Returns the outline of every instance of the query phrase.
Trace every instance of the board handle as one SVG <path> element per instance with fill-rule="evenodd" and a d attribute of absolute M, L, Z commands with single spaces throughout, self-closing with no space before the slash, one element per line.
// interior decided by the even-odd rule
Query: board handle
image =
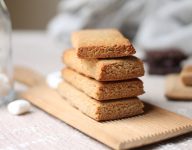
<path fill-rule="evenodd" d="M 29 87 L 33 87 L 33 86 L 45 84 L 45 77 L 36 71 L 30 68 L 22 66 L 14 66 L 14 80 L 25 85 Z"/>

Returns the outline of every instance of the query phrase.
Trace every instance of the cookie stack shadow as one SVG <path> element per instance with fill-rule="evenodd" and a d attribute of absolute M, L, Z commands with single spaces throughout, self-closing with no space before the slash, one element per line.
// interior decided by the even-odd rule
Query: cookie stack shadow
<path fill-rule="evenodd" d="M 143 82 L 138 77 L 144 76 L 144 71 L 143 62 L 139 59 L 131 55 L 135 54 L 135 50 L 131 43 L 116 29 L 100 29 L 96 30 L 83 30 L 72 33 L 72 42 L 73 48 L 66 50 L 63 55 L 62 60 L 67 67 L 62 70 L 63 82 L 58 87 L 58 92 L 73 106 L 86 115 L 98 121 L 104 121 L 124 118 L 142 114 L 144 106 L 141 100 L 139 100 L 138 96 L 144 93 L 143 86 Z"/>

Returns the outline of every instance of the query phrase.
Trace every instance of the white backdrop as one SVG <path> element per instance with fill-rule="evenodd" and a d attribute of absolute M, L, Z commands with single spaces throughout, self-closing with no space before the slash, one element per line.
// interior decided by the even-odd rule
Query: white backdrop
<path fill-rule="evenodd" d="M 69 42 L 69 36 L 72 31 L 77 30 L 84 28 L 103 28 L 116 27 L 122 30 L 129 37 L 134 41 L 134 43 L 138 48 L 148 50 L 173 48 L 177 48 L 183 50 L 188 54 L 192 54 L 192 0 L 125 0 L 68 0 L 61 0 L 58 9 L 58 13 L 51 21 L 48 26 L 48 30 L 51 35 L 63 42 Z"/>

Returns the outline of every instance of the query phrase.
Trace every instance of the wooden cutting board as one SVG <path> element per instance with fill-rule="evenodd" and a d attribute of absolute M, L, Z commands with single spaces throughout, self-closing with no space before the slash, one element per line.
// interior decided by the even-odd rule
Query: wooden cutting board
<path fill-rule="evenodd" d="M 166 83 L 165 94 L 169 99 L 176 100 L 192 100 L 192 86 L 185 86 L 181 80 L 180 76 L 178 75 L 180 74 L 171 74 L 166 77 Z"/>
<path fill-rule="evenodd" d="M 107 145 L 112 148 L 117 149 L 126 149 L 133 148 L 164 140 L 173 137 L 192 131 L 192 120 L 177 114 L 168 111 L 152 105 L 145 103 L 145 114 L 135 117 L 124 119 L 112 121 L 102 122 L 98 122 L 88 117 L 70 105 L 54 90 L 44 85 L 31 87 L 28 91 L 21 94 L 22 97 L 29 100 L 33 104 L 55 117 L 63 121 L 69 125 L 75 128 L 93 138 Z"/>

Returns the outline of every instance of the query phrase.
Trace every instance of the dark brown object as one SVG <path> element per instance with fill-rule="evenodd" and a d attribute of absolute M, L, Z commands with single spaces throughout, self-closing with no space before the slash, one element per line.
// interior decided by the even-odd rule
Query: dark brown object
<path fill-rule="evenodd" d="M 162 75 L 172 73 L 176 73 L 181 71 L 181 65 L 180 65 L 183 60 L 187 58 L 187 56 L 180 50 L 175 49 L 172 49 L 168 50 L 157 50 L 147 51 L 146 54 L 146 62 L 148 63 L 149 69 L 149 74 L 160 74 Z"/>

